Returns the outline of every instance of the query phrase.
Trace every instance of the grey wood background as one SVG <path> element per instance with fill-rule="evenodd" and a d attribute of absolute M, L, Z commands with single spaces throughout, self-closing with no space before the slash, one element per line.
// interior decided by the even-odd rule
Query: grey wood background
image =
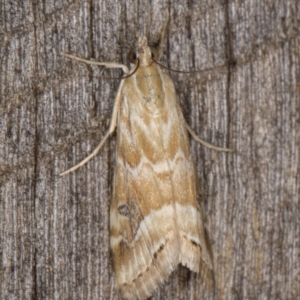
<path fill-rule="evenodd" d="M 296 299 L 300 294 L 300 213 L 299 190 L 300 104 L 299 64 L 300 42 L 300 1 L 295 0 L 175 1 L 50 0 L 44 1 L 15 1 L 2 0 L 0 4 L 0 53 L 1 57 L 0 110 L 0 148 L 1 284 L 0 299 L 120 299 L 114 287 L 109 246 L 108 218 L 113 175 L 115 148 L 115 136 L 111 137 L 99 155 L 79 170 L 62 178 L 57 175 L 86 157 L 96 146 L 107 130 L 119 81 L 101 78 L 100 69 L 75 62 L 60 56 L 61 51 L 100 61 L 125 61 L 128 50 L 133 46 L 139 33 L 150 32 L 150 41 L 157 42 L 166 7 L 170 8 L 170 20 L 163 63 L 175 69 L 186 70 L 216 69 L 212 71 L 196 74 L 171 73 L 187 121 L 200 137 L 215 145 L 233 148 L 235 153 L 227 154 L 209 150 L 191 140 L 191 145 L 199 177 L 205 192 L 205 205 L 214 260 L 215 287 L 212 292 L 206 291 L 193 273 L 180 266 L 152 299 Z M 121 71 L 106 71 L 104 76 L 121 76 Z"/>

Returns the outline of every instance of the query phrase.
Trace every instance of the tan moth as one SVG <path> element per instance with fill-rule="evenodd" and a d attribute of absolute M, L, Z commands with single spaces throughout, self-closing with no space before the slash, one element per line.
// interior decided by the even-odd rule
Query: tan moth
<path fill-rule="evenodd" d="M 116 97 L 109 130 L 93 153 L 77 165 L 60 174 L 64 175 L 77 169 L 97 154 L 109 136 L 117 128 L 116 160 L 113 187 L 113 195 L 110 208 L 110 239 L 116 284 L 126 299 L 144 299 L 152 295 L 159 285 L 163 284 L 180 263 L 192 271 L 200 274 L 205 282 L 212 278 L 212 260 L 207 241 L 204 214 L 197 200 L 196 175 L 192 157 L 190 151 L 188 133 L 197 141 L 212 149 L 220 151 L 231 151 L 213 146 L 198 138 L 185 121 L 171 80 L 164 69 L 156 63 L 162 56 L 164 36 L 169 18 L 168 13 L 160 37 L 160 43 L 156 49 L 149 46 L 145 37 L 140 37 L 135 52 L 130 54 L 131 70 L 125 65 L 117 63 L 88 61 L 74 56 L 62 53 L 65 56 L 89 64 L 99 65 L 108 68 L 121 68 L 125 74 L 120 83 Z"/>

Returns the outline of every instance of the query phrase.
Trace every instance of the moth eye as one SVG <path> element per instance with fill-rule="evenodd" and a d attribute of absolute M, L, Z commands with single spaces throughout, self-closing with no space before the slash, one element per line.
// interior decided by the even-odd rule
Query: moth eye
<path fill-rule="evenodd" d="M 157 46 L 156 46 L 152 45 L 154 46 L 149 46 L 151 54 L 151 58 L 156 60 L 157 58 Z"/>
<path fill-rule="evenodd" d="M 137 58 L 136 53 L 134 49 L 132 49 L 128 52 L 127 56 L 127 60 L 131 63 L 135 63 Z"/>
<path fill-rule="evenodd" d="M 158 53 L 156 48 L 152 47 L 151 48 L 151 58 L 155 60 L 158 60 Z"/>

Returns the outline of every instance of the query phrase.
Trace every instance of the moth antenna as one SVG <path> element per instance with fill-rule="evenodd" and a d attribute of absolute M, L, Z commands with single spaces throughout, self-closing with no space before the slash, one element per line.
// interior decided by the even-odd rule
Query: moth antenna
<path fill-rule="evenodd" d="M 144 33 L 146 34 L 144 34 L 147 38 L 148 42 L 150 39 L 150 30 L 149 26 L 150 28 L 149 23 L 150 25 L 152 20 L 150 12 L 148 12 L 147 17 L 147 21 L 145 26 L 146 26 L 145 32 Z"/>
<path fill-rule="evenodd" d="M 178 73 L 186 73 L 186 74 L 206 72 L 208 71 L 212 71 L 220 67 L 207 68 L 207 69 L 192 71 L 184 71 L 172 69 L 163 65 L 157 61 L 153 58 L 152 57 L 152 61 L 161 67 L 170 71 Z M 221 67 L 223 67 L 227 66 L 225 65 L 223 66 Z"/>
<path fill-rule="evenodd" d="M 163 45 L 164 40 L 165 36 L 165 35 L 169 21 L 170 17 L 169 12 L 169 8 L 167 8 L 166 11 L 166 16 L 165 21 L 162 28 L 160 38 L 159 44 L 157 48 L 157 58 L 159 61 L 162 55 L 164 46 Z"/>

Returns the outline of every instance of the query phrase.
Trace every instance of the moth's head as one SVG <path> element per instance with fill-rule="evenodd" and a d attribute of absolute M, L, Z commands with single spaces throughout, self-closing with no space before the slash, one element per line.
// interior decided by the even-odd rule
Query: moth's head
<path fill-rule="evenodd" d="M 157 52 L 155 48 L 148 45 L 147 39 L 145 36 L 141 36 L 138 40 L 138 44 L 136 48 L 131 49 L 127 55 L 127 58 L 129 62 L 135 64 L 139 59 L 139 64 L 142 65 L 148 65 L 152 63 L 152 58 L 157 59 Z"/>

